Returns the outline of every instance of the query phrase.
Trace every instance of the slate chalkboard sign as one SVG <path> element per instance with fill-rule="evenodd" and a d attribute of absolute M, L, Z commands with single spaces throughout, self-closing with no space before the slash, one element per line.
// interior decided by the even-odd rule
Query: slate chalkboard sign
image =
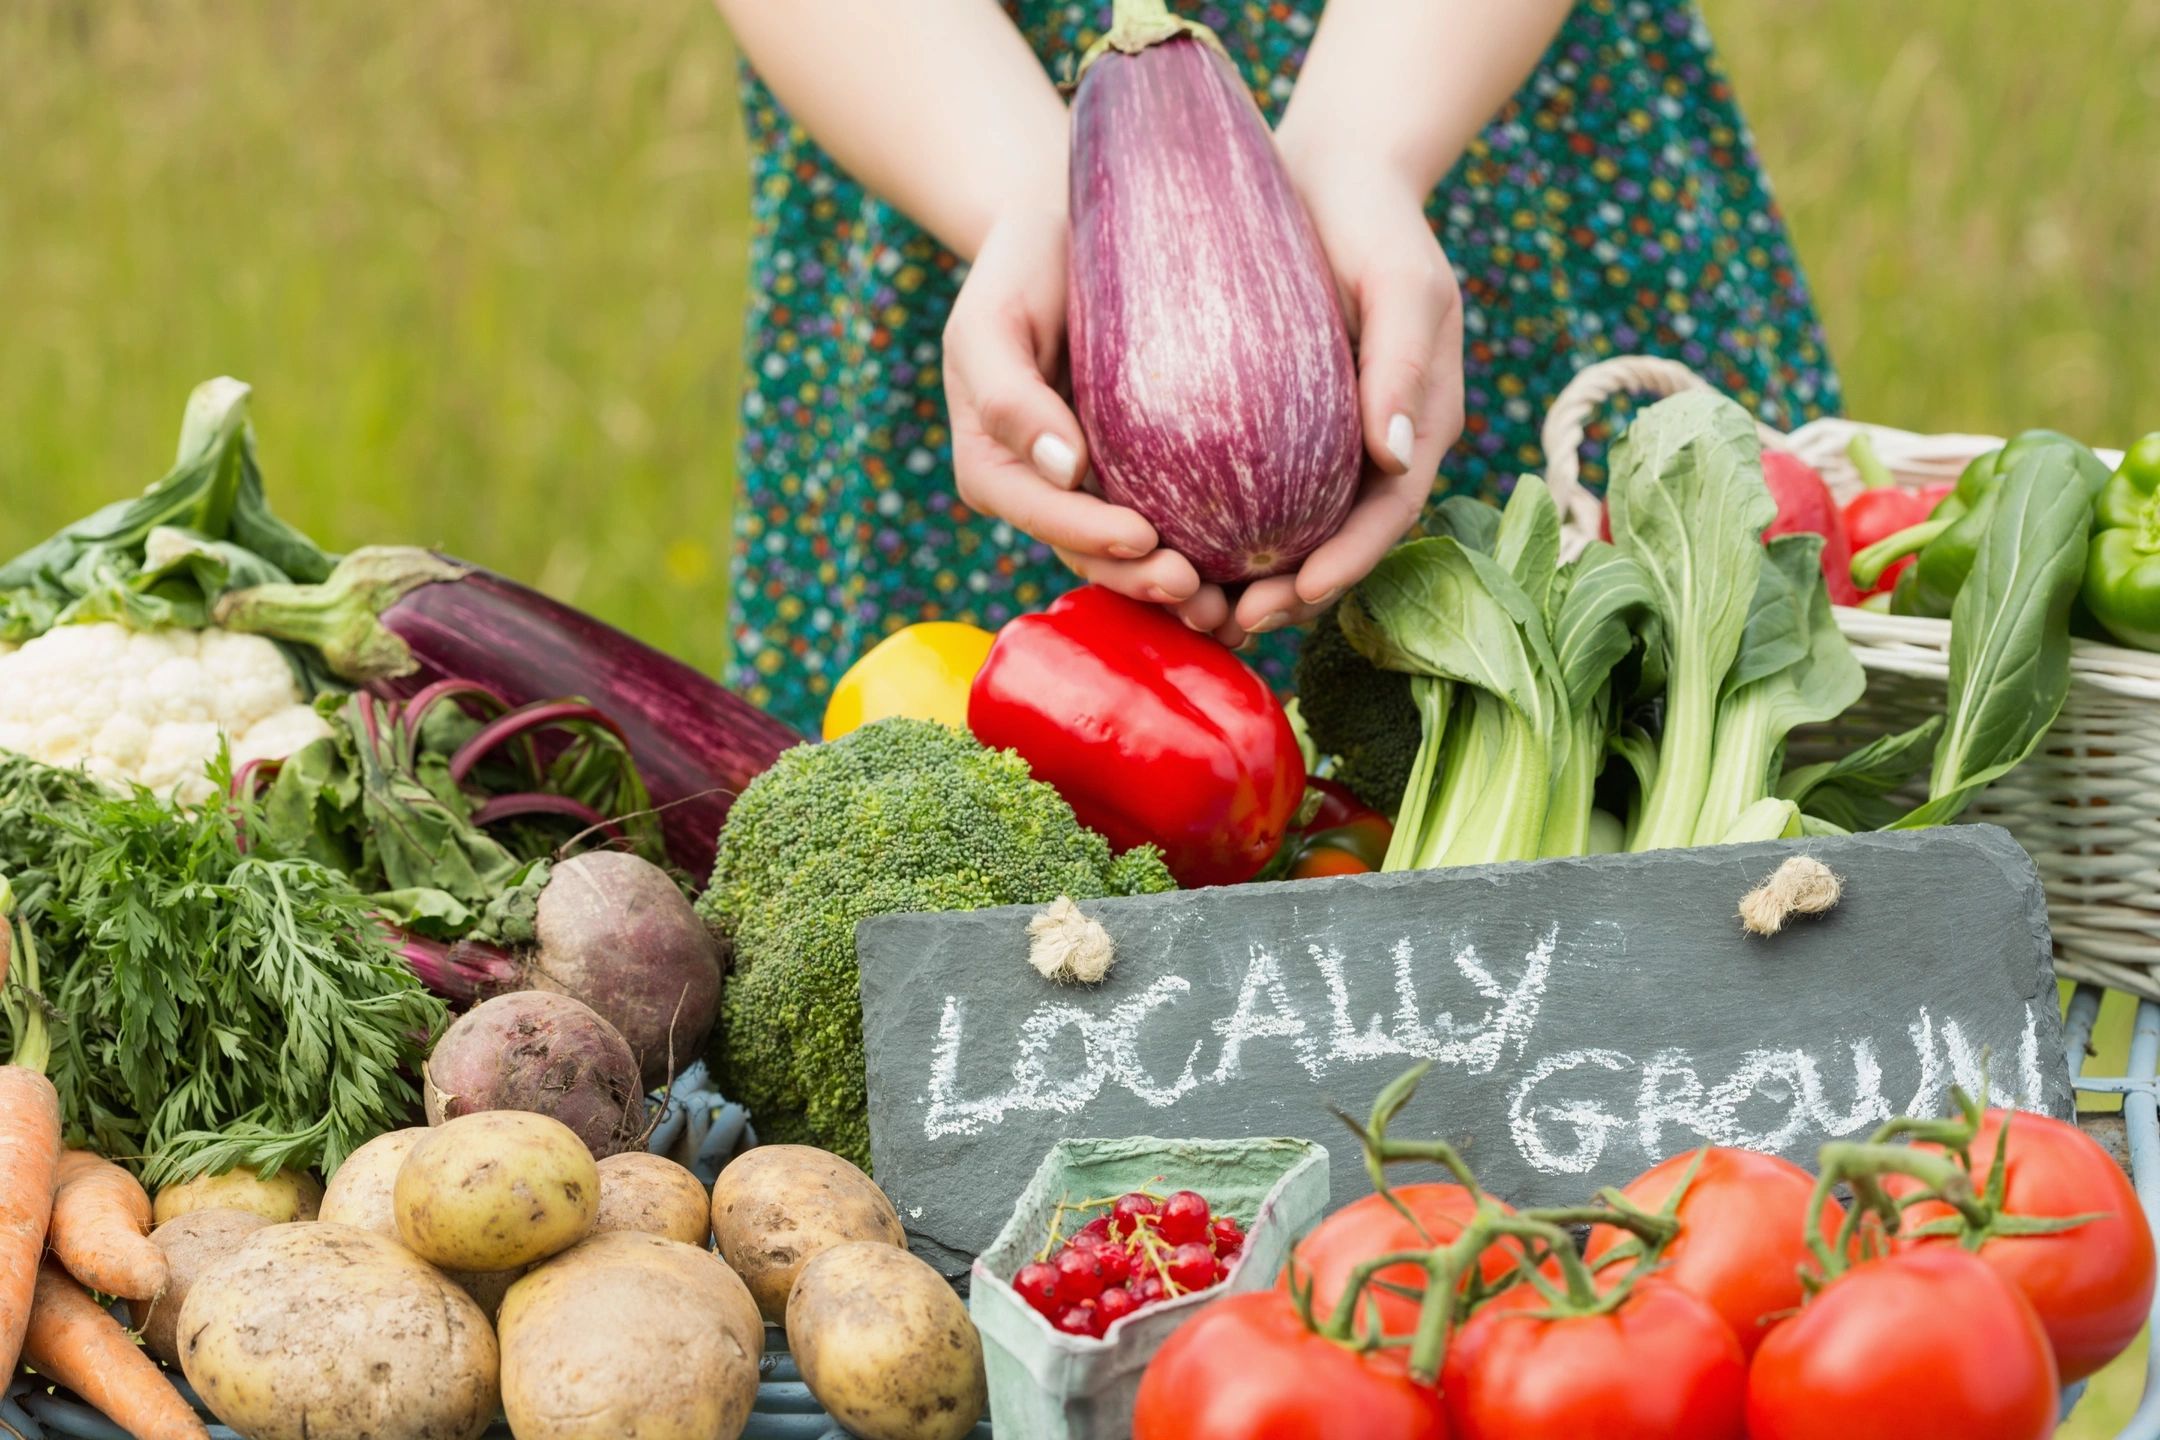
<path fill-rule="evenodd" d="M 2004 830 L 1970 827 L 1206 890 L 1085 905 L 1117 942 L 1117 967 L 1098 987 L 1053 986 L 1026 965 L 1028 908 L 876 918 L 858 929 L 875 1173 L 898 1207 L 917 1253 L 955 1277 L 993 1237 L 1051 1141 L 1064 1136 L 1312 1137 L 1330 1148 L 1335 1205 L 1368 1191 L 1358 1152 L 1328 1107 L 1363 1115 L 1378 1089 L 1420 1058 L 1434 1065 L 1396 1133 L 1443 1135 L 1460 1145 L 1485 1186 L 1516 1204 L 1575 1203 L 1671 1154 L 1712 1141 L 1777 1151 L 1806 1164 L 1826 1139 L 1859 1135 L 1894 1113 L 1940 1113 L 1953 1083 L 1977 1089 L 1984 1064 L 1993 1100 L 2071 1115 L 2043 893 L 2032 863 Z M 1840 905 L 1766 940 L 1744 934 L 1736 902 L 1796 851 L 1826 861 L 1846 882 Z"/>

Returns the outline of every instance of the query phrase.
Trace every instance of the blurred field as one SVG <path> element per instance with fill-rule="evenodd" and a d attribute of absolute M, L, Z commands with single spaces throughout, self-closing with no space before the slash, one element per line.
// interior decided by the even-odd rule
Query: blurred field
<path fill-rule="evenodd" d="M 0 556 L 161 472 L 189 386 L 219 372 L 253 381 L 265 469 L 279 508 L 331 545 L 400 540 L 434 542 L 574 600 L 707 668 L 722 664 L 745 208 L 742 149 L 726 35 L 702 0 L 451 0 L 391 8 L 354 0 L 10 0 L 0 23 Z M 2160 0 L 2013 6 L 1946 0 L 1704 0 L 1817 289 L 1854 415 L 1918 429 L 1998 430 L 2042 424 L 2116 444 L 2160 425 L 2160 177 Z M 2134 1364 L 2088 1402 L 2071 1434 L 2110 1435 L 2134 1399 Z"/>

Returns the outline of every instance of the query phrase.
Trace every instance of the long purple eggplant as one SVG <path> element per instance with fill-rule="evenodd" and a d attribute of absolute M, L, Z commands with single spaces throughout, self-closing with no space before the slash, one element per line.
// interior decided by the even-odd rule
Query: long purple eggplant
<path fill-rule="evenodd" d="M 803 737 L 698 671 L 566 605 L 478 567 L 412 547 L 371 547 L 348 554 L 321 585 L 266 585 L 227 594 L 216 604 L 215 623 L 224 628 L 313 645 L 338 677 L 382 695 L 404 698 L 439 680 L 456 679 L 488 685 L 516 705 L 574 696 L 589 702 L 620 727 L 660 815 L 670 858 L 701 881 L 711 868 L 717 836 L 736 792 Z"/>
<path fill-rule="evenodd" d="M 1354 361 L 1331 272 L 1261 114 L 1211 31 L 1171 16 L 1160 0 L 1117 0 L 1112 29 L 1084 61 L 1071 118 L 1068 334 L 1074 397 L 1103 494 L 1150 519 L 1165 545 L 1187 556 L 1208 581 L 1233 582 L 1287 571 L 1340 527 L 1358 490 L 1362 450 Z"/>

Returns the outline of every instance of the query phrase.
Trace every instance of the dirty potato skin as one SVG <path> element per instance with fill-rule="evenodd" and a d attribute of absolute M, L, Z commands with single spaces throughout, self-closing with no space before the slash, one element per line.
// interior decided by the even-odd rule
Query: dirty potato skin
<path fill-rule="evenodd" d="M 350 1154 L 328 1182 L 321 1204 L 320 1220 L 372 1231 L 403 1245 L 396 1219 L 394 1189 L 398 1171 L 414 1145 L 431 1132 L 427 1127 L 412 1127 L 379 1135 Z M 521 1267 L 500 1273 L 447 1269 L 441 1272 L 465 1291 L 493 1322 L 508 1286 L 524 1271 Z"/>
<path fill-rule="evenodd" d="M 230 1208 L 251 1211 L 274 1223 L 316 1219 L 324 1190 L 313 1176 L 303 1171 L 285 1170 L 265 1181 L 250 1169 L 239 1167 L 220 1175 L 200 1177 L 159 1190 L 153 1202 L 153 1223 L 158 1226 L 193 1211 Z"/>
<path fill-rule="evenodd" d="M 600 1192 L 599 1211 L 592 1230 L 594 1234 L 630 1231 L 657 1235 L 703 1248 L 710 1236 L 710 1202 L 704 1187 L 687 1169 L 664 1157 L 644 1152 L 626 1152 L 599 1160 Z"/>
<path fill-rule="evenodd" d="M 600 1187 L 596 1164 L 583 1142 L 563 1123 L 528 1111 L 484 1111 L 454 1119 L 432 1129 L 413 1145 L 398 1169 L 393 1192 L 397 1231 L 405 1246 L 434 1265 L 456 1270 L 505 1271 L 528 1265 L 564 1250 L 589 1233 L 597 1213 Z"/>
<path fill-rule="evenodd" d="M 272 1226 L 247 1237 L 237 1250 L 194 1282 L 178 1317 L 181 1369 L 218 1419 L 253 1440 L 477 1440 L 499 1408 L 497 1342 L 479 1307 L 440 1274 L 391 1240 L 347 1225 L 304 1222 Z"/>
<path fill-rule="evenodd" d="M 653 1234 L 621 1231 L 595 1235 L 532 1270 L 510 1288 L 499 1318 L 502 1400 L 517 1440 L 581 1440 L 602 1436 L 633 1436 L 640 1440 L 734 1440 L 744 1429 L 757 1395 L 764 1326 L 742 1281 L 712 1252 Z"/>
<path fill-rule="evenodd" d="M 813 1395 L 844 1428 L 862 1440 L 960 1440 L 981 1420 L 988 1402 L 981 1341 L 964 1305 L 944 1279 L 908 1251 L 876 1242 L 852 1242 L 823 1250 L 803 1267 L 787 1304 L 786 1325 L 792 1352 Z"/>
<path fill-rule="evenodd" d="M 193 1209 L 156 1227 L 149 1238 L 166 1254 L 170 1278 L 166 1290 L 153 1301 L 130 1300 L 131 1319 L 151 1353 L 169 1364 L 178 1364 L 177 1318 L 193 1282 L 237 1250 L 246 1238 L 274 1222 L 253 1211 L 235 1208 Z"/>
<path fill-rule="evenodd" d="M 724 1259 L 747 1283 L 764 1316 L 777 1324 L 783 1319 L 797 1274 L 812 1257 L 833 1246 L 854 1241 L 871 1241 L 904 1248 L 905 1232 L 889 1199 L 864 1172 L 840 1157 L 810 1146 L 772 1145 L 753 1148 L 732 1161 L 721 1174 L 712 1194 L 712 1228 Z"/>

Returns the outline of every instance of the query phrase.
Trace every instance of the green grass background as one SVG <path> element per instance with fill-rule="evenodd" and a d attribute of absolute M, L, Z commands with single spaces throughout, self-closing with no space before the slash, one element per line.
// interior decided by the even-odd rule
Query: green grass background
<path fill-rule="evenodd" d="M 0 555 L 157 476 L 168 459 L 188 388 L 219 372 L 253 381 L 263 462 L 279 509 L 329 544 L 428 541 L 538 584 L 708 668 L 722 664 L 746 206 L 732 57 L 721 24 L 702 0 L 437 0 L 409 6 L 326 0 L 9 0 L 0 24 Z M 2160 427 L 2160 171 L 2160 0 L 2019 4 L 1942 0 L 1706 0 L 1706 7 L 1815 284 L 1854 415 L 1929 431 L 2054 426 L 2105 445 Z M 2139 1366 L 2118 1366 L 2067 1433 L 2104 1436 L 2129 1413 Z"/>

